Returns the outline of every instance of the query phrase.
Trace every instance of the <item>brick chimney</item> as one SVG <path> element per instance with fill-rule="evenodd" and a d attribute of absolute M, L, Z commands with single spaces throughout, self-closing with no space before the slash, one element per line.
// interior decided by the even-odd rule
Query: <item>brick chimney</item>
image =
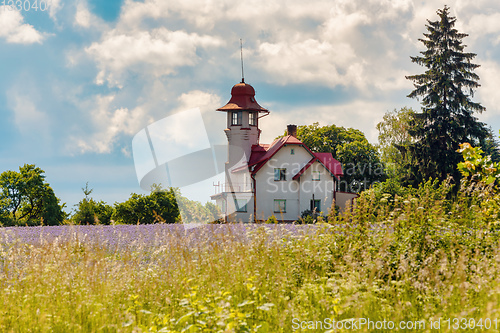
<path fill-rule="evenodd" d="M 287 125 L 287 135 L 289 135 L 295 137 L 296 137 L 297 133 L 297 126 L 295 125 Z"/>

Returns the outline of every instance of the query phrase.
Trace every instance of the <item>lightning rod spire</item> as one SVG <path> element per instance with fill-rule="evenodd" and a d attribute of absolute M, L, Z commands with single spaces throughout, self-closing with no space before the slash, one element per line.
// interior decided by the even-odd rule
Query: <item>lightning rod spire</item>
<path fill-rule="evenodd" d="M 244 83 L 244 72 L 243 59 L 242 44 L 242 40 L 240 37 L 240 48 L 241 58 L 241 62 L 242 78 L 242 83 Z"/>

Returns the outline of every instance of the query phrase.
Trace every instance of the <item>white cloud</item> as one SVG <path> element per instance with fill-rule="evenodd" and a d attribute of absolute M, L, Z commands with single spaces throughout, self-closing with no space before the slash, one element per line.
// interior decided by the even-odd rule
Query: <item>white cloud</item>
<path fill-rule="evenodd" d="M 137 74 L 144 74 L 157 77 L 174 73 L 179 66 L 192 66 L 197 63 L 196 47 L 209 47 L 222 45 L 223 41 L 217 37 L 201 36 L 195 33 L 189 34 L 183 31 L 171 31 L 163 27 L 147 31 L 142 31 L 127 33 L 123 33 L 113 30 L 105 35 L 100 43 L 94 43 L 85 50 L 99 63 L 100 71 L 96 79 L 96 84 L 102 84 L 106 81 L 112 86 L 120 86 L 122 82 L 124 71 L 131 71 Z"/>
<path fill-rule="evenodd" d="M 14 112 L 14 124 L 23 135 L 29 135 L 43 136 L 45 137 L 48 133 L 49 119 L 45 113 L 37 108 L 36 104 L 31 100 L 29 95 L 23 95 L 14 90 L 10 90 L 8 94 L 11 107 Z"/>
<path fill-rule="evenodd" d="M 76 5 L 74 20 L 73 24 L 75 27 L 79 27 L 87 29 L 90 29 L 94 31 L 104 32 L 109 30 L 108 24 L 104 20 L 92 13 L 89 9 L 87 1 L 83 0 L 80 0 Z"/>
<path fill-rule="evenodd" d="M 490 60 L 480 60 L 477 62 L 482 65 L 476 71 L 480 78 L 481 87 L 477 89 L 477 94 L 474 99 L 476 101 L 481 103 L 487 110 L 481 118 L 485 119 L 492 118 L 492 116 L 497 117 L 500 113 L 499 104 L 500 106 L 500 96 L 498 93 L 498 78 L 500 75 L 500 64 Z"/>
<path fill-rule="evenodd" d="M 198 90 L 194 90 L 187 93 L 184 93 L 179 96 L 178 100 L 180 103 L 179 110 L 183 110 L 190 109 L 197 107 L 203 112 L 210 112 L 215 110 L 221 106 L 221 98 L 217 95 L 202 91 Z"/>
<path fill-rule="evenodd" d="M 490 37 L 494 45 L 498 45 L 500 41 L 500 37 L 498 35 L 500 31 L 500 13 L 495 13 L 491 14 L 479 14 L 472 16 L 470 20 L 464 26 L 464 31 L 467 32 L 472 39 L 476 39 L 479 37 L 483 37 L 486 35 L 492 35 L 488 37 Z"/>
<path fill-rule="evenodd" d="M 126 0 L 122 7 L 122 11 L 120 16 L 120 20 L 118 23 L 118 27 L 125 29 L 129 29 L 137 26 L 141 23 L 143 19 L 148 18 L 152 18 L 167 17 L 169 13 L 167 9 L 170 3 L 169 1 L 164 1 L 148 0 L 141 2 L 130 0 Z"/>
<path fill-rule="evenodd" d="M 227 144 L 227 139 L 222 130 L 225 125 L 225 118 L 226 114 L 223 112 L 216 112 L 217 109 L 225 104 L 218 95 L 198 90 L 194 90 L 181 94 L 178 98 L 179 106 L 175 109 L 178 112 L 195 108 L 199 108 L 202 114 L 206 130 L 212 144 Z"/>
<path fill-rule="evenodd" d="M 251 3 L 197 0 L 175 1 L 145 0 L 141 2 L 126 0 L 121 9 L 119 18 L 112 28 L 103 26 L 101 39 L 89 45 L 84 52 L 96 63 L 99 71 L 95 83 L 123 87 L 132 76 L 146 88 L 137 91 L 130 99 L 141 105 L 144 113 L 161 119 L 165 106 L 161 100 L 167 96 L 173 102 L 178 95 L 177 106 L 167 105 L 177 111 L 210 105 L 203 114 L 205 121 L 218 126 L 221 114 L 213 111 L 224 104 L 216 94 L 193 89 L 205 89 L 200 84 L 207 83 L 207 89 L 211 89 L 209 77 L 227 75 L 228 63 L 222 59 L 239 59 L 238 38 L 244 37 L 246 72 L 258 73 L 261 79 L 276 85 L 298 84 L 320 86 L 336 89 L 340 86 L 345 88 L 357 102 L 347 102 L 341 106 L 318 106 L 320 118 L 329 123 L 339 123 L 354 127 L 359 124 L 372 141 L 376 141 L 375 124 L 386 111 L 395 107 L 391 102 L 395 91 L 404 95 L 412 90 L 412 83 L 404 75 L 415 74 L 424 70 L 411 62 L 409 58 L 425 48 L 418 40 L 425 31 L 426 19 L 437 20 L 436 10 L 442 8 L 431 2 L 417 3 L 411 0 L 346 0 L 305 2 L 296 0 L 258 0 Z M 473 31 L 495 34 L 500 28 L 496 23 L 498 15 L 494 10 L 484 14 L 466 15 L 465 1 L 452 5 L 452 15 L 462 14 L 467 25 Z M 94 27 L 92 15 L 83 1 L 77 8 L 75 24 L 84 27 Z M 275 111 L 272 118 L 278 121 L 283 117 L 283 127 L 294 114 L 283 115 Z M 300 120 L 304 110 L 297 110 L 295 119 Z M 195 66 L 197 71 L 185 71 L 180 68 Z M 484 93 L 490 99 L 496 98 L 493 91 Z M 342 115 L 349 113 L 345 118 L 333 118 L 334 113 Z M 275 132 L 274 120 L 268 129 Z M 134 107 L 121 108 L 131 113 Z M 362 93 L 362 102 L 357 95 L 358 91 Z M 366 115 L 359 110 L 370 110 Z M 387 103 L 379 102 L 386 97 Z"/>
<path fill-rule="evenodd" d="M 340 85 L 357 88 L 369 93 L 374 89 L 400 89 L 405 83 L 403 70 L 390 71 L 401 58 L 399 51 L 402 42 L 408 48 L 408 22 L 400 18 L 410 14 L 413 9 L 411 0 L 339 0 L 334 2 L 320 1 L 307 2 L 295 0 L 280 0 L 276 1 L 258 0 L 251 3 L 200 0 L 168 1 L 147 0 L 139 2 L 128 0 L 122 6 L 119 19 L 113 30 L 105 32 L 100 42 L 95 42 L 85 50 L 97 63 L 100 70 L 95 83 L 121 87 L 126 77 L 126 72 L 153 77 L 175 74 L 182 66 L 195 66 L 198 60 L 197 49 L 212 46 L 225 46 L 223 40 L 236 40 L 241 36 L 249 42 L 244 52 L 267 74 L 268 81 L 275 84 L 312 83 L 334 87 Z M 83 25 L 89 25 L 87 12 L 82 9 L 78 20 Z M 173 17 L 176 23 L 176 31 L 166 29 Z M 232 57 L 238 53 L 232 50 L 223 50 Z M 225 66 L 224 62 L 214 61 L 215 66 Z M 425 21 L 418 23 L 423 27 Z M 228 43 L 232 48 L 234 43 Z"/>
<path fill-rule="evenodd" d="M 351 84 L 362 83 L 363 68 L 362 59 L 357 59 L 355 52 L 349 44 L 345 43 L 334 45 L 328 42 L 314 39 L 309 39 L 302 41 L 288 41 L 271 44 L 272 43 L 262 43 L 259 47 L 258 52 L 258 56 L 261 60 L 261 65 L 268 74 L 274 83 L 284 84 L 295 83 L 315 83 L 319 82 L 331 86 L 342 84 L 349 85 Z"/>
<path fill-rule="evenodd" d="M 62 1 L 60 0 L 49 0 L 48 3 L 48 9 L 49 15 L 55 22 L 56 20 L 56 15 L 62 7 Z"/>
<path fill-rule="evenodd" d="M 376 129 L 376 124 L 381 121 L 386 111 L 394 108 L 390 101 L 386 102 L 379 102 L 367 100 L 358 100 L 336 105 L 320 105 L 289 109 L 285 111 L 272 111 L 268 117 L 264 117 L 258 124 L 262 130 L 261 143 L 271 143 L 275 137 L 283 134 L 288 124 L 305 125 L 310 125 L 314 122 L 319 122 L 321 126 L 332 125 L 341 126 L 358 129 L 362 131 L 370 142 L 375 143 L 378 141 L 378 132 Z M 308 117 L 304 117 L 305 112 L 305 108 L 307 108 Z"/>
<path fill-rule="evenodd" d="M 44 38 L 42 34 L 35 29 L 32 25 L 24 23 L 24 19 L 20 12 L 16 10 L 12 10 L 9 6 L 0 6 L 0 37 L 5 38 L 8 43 L 28 44 L 37 43 L 41 43 Z"/>
<path fill-rule="evenodd" d="M 139 106 L 131 110 L 127 108 L 117 108 L 113 111 L 109 111 L 112 109 L 112 103 L 115 98 L 114 94 L 107 96 L 97 96 L 94 109 L 90 114 L 94 129 L 93 135 L 85 135 L 85 137 L 72 137 L 68 148 L 72 149 L 76 145 L 81 153 L 89 152 L 106 153 L 111 152 L 119 136 L 123 134 L 128 135 L 133 135 L 145 126 L 152 119 L 146 113 L 145 109 Z"/>
<path fill-rule="evenodd" d="M 87 7 L 87 3 L 81 2 L 77 4 L 77 5 L 74 24 L 85 28 L 89 28 L 90 27 L 93 16 Z"/>
<path fill-rule="evenodd" d="M 389 90 L 405 88 L 404 69 L 395 70 L 395 65 L 402 61 L 401 50 L 409 46 L 403 35 L 406 23 L 396 19 L 401 16 L 408 15 L 411 8 L 409 1 L 370 1 L 366 3 L 359 1 L 337 1 L 328 8 L 319 7 L 327 14 L 316 26 L 307 30 L 299 30 L 284 29 L 274 36 L 274 42 L 262 41 L 258 47 L 256 57 L 259 61 L 259 65 L 269 76 L 268 81 L 283 85 L 293 83 L 315 84 L 332 87 L 341 86 L 358 88 L 365 93 L 371 93 L 375 88 Z M 316 4 L 310 4 L 312 8 L 316 8 Z"/>

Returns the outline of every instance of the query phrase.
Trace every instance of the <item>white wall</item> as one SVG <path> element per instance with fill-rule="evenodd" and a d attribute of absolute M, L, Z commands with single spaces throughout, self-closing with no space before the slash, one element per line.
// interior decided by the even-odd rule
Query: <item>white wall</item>
<path fill-rule="evenodd" d="M 291 179 L 313 158 L 307 150 L 301 146 L 295 145 L 286 145 L 279 150 L 256 174 L 257 212 L 257 219 L 264 220 L 274 214 L 278 220 L 296 220 L 300 215 L 301 210 L 299 181 Z M 274 212 L 274 199 L 286 199 L 286 212 L 280 214 Z M 286 168 L 286 181 L 274 181 L 274 168 Z M 291 154 L 291 149 L 294 149 L 294 155 Z"/>
<path fill-rule="evenodd" d="M 336 195 L 336 203 L 339 207 L 341 212 L 346 210 L 344 209 L 346 209 L 351 207 L 353 202 L 359 195 L 354 193 L 341 192 L 337 192 Z"/>
<path fill-rule="evenodd" d="M 310 205 L 314 193 L 314 200 L 321 200 L 320 209 L 326 215 L 331 207 L 333 198 L 334 182 L 334 178 L 328 170 L 320 163 L 316 161 L 304 173 L 300 178 L 300 213 L 305 210 L 310 210 Z M 320 181 L 313 180 L 313 171 L 319 171 Z"/>

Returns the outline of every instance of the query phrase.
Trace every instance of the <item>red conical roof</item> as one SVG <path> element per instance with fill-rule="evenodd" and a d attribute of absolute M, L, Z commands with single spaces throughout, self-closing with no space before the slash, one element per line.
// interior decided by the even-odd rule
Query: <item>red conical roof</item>
<path fill-rule="evenodd" d="M 221 111 L 227 111 L 244 110 L 264 112 L 268 113 L 268 110 L 262 107 L 256 102 L 255 97 L 255 89 L 250 85 L 242 82 L 233 86 L 231 93 L 231 98 L 227 104 L 220 108 L 216 110 Z"/>

